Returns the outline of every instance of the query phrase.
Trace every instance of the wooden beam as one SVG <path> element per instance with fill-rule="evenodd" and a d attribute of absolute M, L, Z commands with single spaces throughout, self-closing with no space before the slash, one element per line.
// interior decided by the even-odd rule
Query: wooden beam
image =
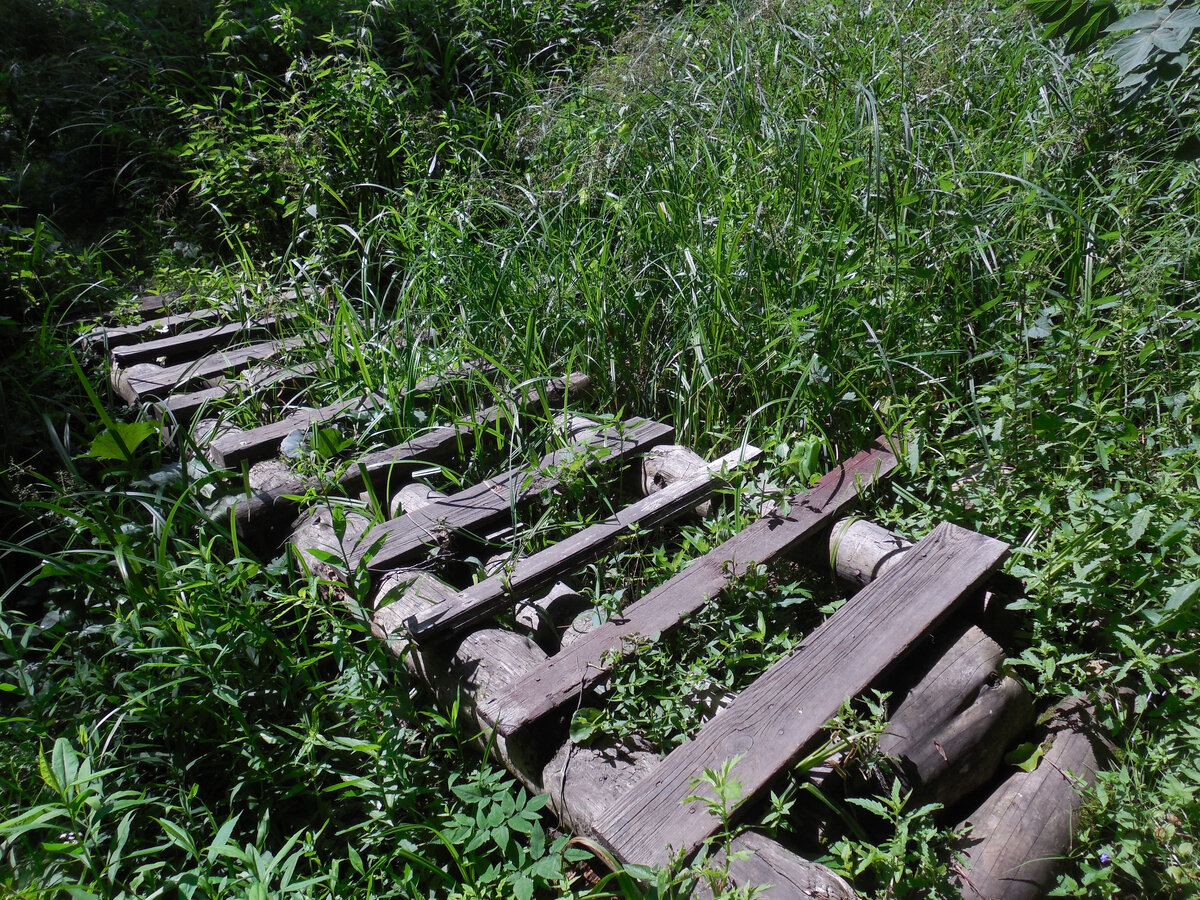
<path fill-rule="evenodd" d="M 406 623 L 414 639 L 423 642 L 442 640 L 482 621 L 501 609 L 528 598 L 565 576 L 600 557 L 622 537 L 639 528 L 654 527 L 686 511 L 712 494 L 723 482 L 721 477 L 724 471 L 756 457 L 760 452 L 757 447 L 747 446 L 724 456 L 691 475 L 625 508 L 610 518 L 576 532 L 567 538 L 517 562 L 511 571 L 499 573 L 457 594 L 450 600 L 430 607 Z"/>
<path fill-rule="evenodd" d="M 886 577 L 871 583 L 806 638 L 792 654 L 776 663 L 688 742 L 677 748 L 650 774 L 619 798 L 597 823 L 596 836 L 624 862 L 651 865 L 667 864 L 673 851 L 690 855 L 723 824 L 704 803 L 684 800 L 693 795 L 714 796 L 709 788 L 695 784 L 706 769 L 719 769 L 726 760 L 737 759 L 733 772 L 742 787 L 738 807 L 750 802 L 816 738 L 845 701 L 859 694 L 950 612 L 960 599 L 979 586 L 1007 555 L 1009 545 L 944 522 L 918 543 Z"/>
<path fill-rule="evenodd" d="M 366 546 L 378 546 L 368 565 L 371 570 L 378 573 L 410 563 L 422 555 L 435 534 L 442 532 L 481 532 L 540 493 L 557 485 L 561 477 L 557 469 L 564 463 L 581 453 L 597 453 L 587 458 L 587 465 L 600 461 L 618 462 L 659 444 L 669 442 L 674 432 L 673 427 L 656 422 L 631 420 L 621 429 L 611 428 L 544 457 L 535 469 L 517 468 L 452 495 L 447 499 L 377 526 L 367 537 Z"/>
<path fill-rule="evenodd" d="M 521 680 L 506 696 L 497 699 L 499 730 L 506 737 L 551 715 L 606 676 L 616 656 L 628 654 L 639 637 L 668 631 L 756 564 L 768 562 L 791 551 L 819 533 L 856 500 L 861 489 L 891 472 L 898 462 L 880 438 L 873 447 L 854 456 L 823 477 L 810 492 L 793 496 L 787 516 L 773 513 L 758 520 L 700 558 L 670 580 L 652 590 L 622 612 Z"/>
<path fill-rule="evenodd" d="M 218 321 L 228 315 L 228 310 L 218 308 L 201 310 L 187 313 L 162 316 L 144 321 L 133 325 L 94 328 L 81 336 L 81 343 L 90 348 L 99 345 L 109 349 L 136 343 L 148 339 L 154 339 L 181 333 L 189 327 L 199 326 Z"/>
<path fill-rule="evenodd" d="M 256 361 L 272 359 L 281 353 L 317 340 L 311 333 L 277 341 L 258 343 L 230 350 L 220 351 L 197 360 L 166 367 L 145 363 L 137 364 L 127 369 L 115 369 L 111 375 L 114 391 L 128 403 L 137 403 L 145 400 L 164 397 L 171 391 L 196 381 L 243 370 Z"/>
<path fill-rule="evenodd" d="M 494 405 L 465 422 L 433 429 L 409 441 L 366 454 L 354 463 L 339 480 L 338 489 L 348 496 L 354 496 L 366 489 L 368 483 L 379 493 L 391 493 L 388 487 L 399 487 L 408 477 L 391 486 L 393 469 L 438 463 L 454 456 L 460 447 L 467 453 L 474 448 L 481 433 L 497 424 L 507 415 L 533 407 L 543 401 L 551 405 L 578 398 L 590 389 L 590 378 L 580 373 L 573 373 L 570 377 L 554 379 L 526 390 L 523 395 L 510 402 Z M 302 495 L 321 489 L 321 481 L 315 478 L 297 478 L 265 492 L 258 492 L 238 502 L 235 508 L 235 521 L 238 532 L 244 536 L 263 534 L 273 540 L 278 527 L 295 516 Z"/>
<path fill-rule="evenodd" d="M 165 361 L 165 364 L 174 364 L 254 336 L 277 335 L 283 326 L 297 319 L 297 313 L 287 313 L 276 316 L 271 314 L 249 318 L 245 321 L 228 323 L 217 326 L 186 331 L 158 338 L 116 347 L 110 350 L 111 363 L 121 369 L 139 363 Z"/>
<path fill-rule="evenodd" d="M 294 365 L 249 369 L 240 378 L 226 379 L 216 386 L 185 393 L 173 394 L 165 400 L 154 403 L 151 410 L 156 418 L 169 422 L 173 421 L 180 428 L 187 428 L 202 409 L 240 391 L 262 391 L 315 378 L 328 363 L 324 360 L 314 360 Z"/>

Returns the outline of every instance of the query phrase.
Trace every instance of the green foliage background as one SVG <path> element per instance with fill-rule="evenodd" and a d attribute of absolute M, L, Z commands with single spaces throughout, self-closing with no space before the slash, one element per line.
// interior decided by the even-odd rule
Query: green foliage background
<path fill-rule="evenodd" d="M 1020 5 L 828 2 L 635 6 L 611 2 L 157 2 L 10 0 L 11 21 L 0 35 L 0 271 L 6 507 L 3 615 L 3 888 L 18 895 L 256 895 L 523 896 L 588 890 L 568 874 L 577 850 L 544 829 L 538 804 L 473 754 L 352 617 L 326 603 L 283 560 L 254 560 L 203 510 L 211 477 L 123 488 L 165 460 L 151 439 L 127 462 L 83 458 L 113 403 L 82 388 L 101 379 L 71 365 L 76 322 L 122 304 L 138 290 L 185 288 L 196 302 L 264 303 L 287 287 L 311 288 L 317 301 L 293 303 L 313 319 L 335 309 L 339 340 L 324 391 L 387 388 L 486 351 L 516 381 L 582 367 L 603 386 L 594 407 L 671 420 L 684 444 L 722 453 L 744 434 L 769 448 L 807 442 L 828 465 L 882 430 L 919 433 L 912 465 L 869 512 L 912 535 L 945 518 L 1013 542 L 1012 572 L 1026 579 L 1028 635 L 1012 666 L 1046 704 L 1071 691 L 1133 690 L 1132 709 L 1106 711 L 1124 749 L 1098 787 L 1058 892 L 1076 896 L 1193 896 L 1200 878 L 1197 856 L 1198 445 L 1197 118 L 1188 66 L 1160 71 L 1157 55 L 1125 68 L 1072 55 Z M 931 817 L 900 847 L 841 846 L 830 861 L 855 874 L 863 893 L 945 894 L 946 851 Z M 395 337 L 435 326 L 438 349 L 396 350 Z M 874 804 L 907 822 L 901 799 L 886 793 Z M 799 483 L 786 452 L 775 479 Z M 386 427 L 407 434 L 420 425 L 402 414 Z M 486 458 L 461 477 L 488 475 Z"/>

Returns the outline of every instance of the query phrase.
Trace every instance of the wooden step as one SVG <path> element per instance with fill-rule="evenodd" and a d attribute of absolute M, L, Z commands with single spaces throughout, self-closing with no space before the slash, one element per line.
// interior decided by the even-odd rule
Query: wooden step
<path fill-rule="evenodd" d="M 289 350 L 319 341 L 318 337 L 310 334 L 297 336 L 279 341 L 264 342 L 217 352 L 197 360 L 166 367 L 143 363 L 124 369 L 115 369 L 112 374 L 113 390 L 128 403 L 137 403 L 149 399 L 157 399 L 197 381 L 244 370 L 256 361 L 270 360 Z"/>
<path fill-rule="evenodd" d="M 238 378 L 225 379 L 219 385 L 190 392 L 172 394 L 165 400 L 157 402 L 152 406 L 152 413 L 156 418 L 168 422 L 173 422 L 180 428 L 188 428 L 204 408 L 238 392 L 260 392 L 313 379 L 329 364 L 323 360 L 314 360 L 287 366 L 263 367 L 246 371 Z"/>
<path fill-rule="evenodd" d="M 110 350 L 110 358 L 113 365 L 121 369 L 139 363 L 151 362 L 163 365 L 190 359 L 247 338 L 277 335 L 284 326 L 297 320 L 297 314 L 291 313 L 277 316 L 269 314 L 250 318 L 242 322 L 233 322 L 211 327 L 189 330 L 167 336 L 119 346 Z"/>
<path fill-rule="evenodd" d="M 518 468 L 456 493 L 441 501 L 377 526 L 364 538 L 363 547 L 377 547 L 369 563 L 370 570 L 379 573 L 417 561 L 436 540 L 437 535 L 463 532 L 481 534 L 543 491 L 551 489 L 560 482 L 559 467 L 578 454 L 587 453 L 585 466 L 601 461 L 618 463 L 654 446 L 670 442 L 675 430 L 671 426 L 644 420 L 630 420 L 621 428 L 610 428 L 544 457 L 535 469 Z"/>
<path fill-rule="evenodd" d="M 689 856 L 722 825 L 721 820 L 701 802 L 685 802 L 692 795 L 713 796 L 712 790 L 696 782 L 706 769 L 719 770 L 726 760 L 738 759 L 732 771 L 741 786 L 738 807 L 749 803 L 816 738 L 845 701 L 858 695 L 944 618 L 959 601 L 981 584 L 1004 560 L 1009 545 L 944 522 L 921 541 L 884 577 L 871 583 L 807 637 L 792 654 L 776 663 L 688 742 L 677 748 L 599 818 L 596 835 L 622 862 L 664 866 L 676 851 Z"/>
<path fill-rule="evenodd" d="M 189 329 L 206 327 L 228 317 L 228 310 L 218 308 L 200 310 L 188 313 L 167 315 L 146 320 L 133 325 L 95 328 L 84 334 L 81 339 L 86 347 L 104 346 L 110 350 L 144 341 L 154 340 L 183 333 Z"/>
<path fill-rule="evenodd" d="M 606 676 L 616 658 L 629 653 L 638 637 L 669 632 L 690 614 L 755 565 L 768 562 L 794 550 L 828 526 L 857 499 L 860 490 L 894 470 L 897 459 L 880 438 L 873 447 L 854 456 L 823 477 L 810 492 L 793 497 L 788 515 L 766 515 L 689 565 L 682 572 L 656 588 L 572 646 L 548 660 L 494 702 L 499 731 L 506 738 L 549 717 Z"/>
<path fill-rule="evenodd" d="M 723 486 L 722 473 L 754 458 L 760 453 L 757 447 L 746 446 L 711 463 L 704 469 L 628 506 L 612 517 L 576 532 L 567 538 L 517 562 L 512 569 L 492 576 L 440 603 L 433 605 L 406 623 L 411 635 L 421 643 L 445 639 L 483 621 L 501 609 L 510 607 L 552 586 L 555 582 L 594 561 L 614 546 L 619 539 L 641 528 L 655 527 L 688 510 Z"/>
<path fill-rule="evenodd" d="M 380 497 L 387 497 L 410 480 L 408 470 L 416 466 L 442 463 L 458 455 L 472 452 L 481 433 L 496 426 L 506 417 L 543 404 L 553 407 L 586 394 L 591 380 L 580 372 L 565 379 L 555 379 L 528 389 L 516 400 L 492 406 L 465 422 L 436 428 L 403 443 L 368 453 L 356 461 L 339 479 L 338 488 L 345 496 L 356 496 L 369 487 Z M 235 522 L 239 533 L 247 537 L 257 534 L 272 538 L 280 525 L 296 515 L 301 497 L 322 487 L 319 479 L 298 477 L 267 491 L 259 492 L 238 502 L 235 508 Z"/>

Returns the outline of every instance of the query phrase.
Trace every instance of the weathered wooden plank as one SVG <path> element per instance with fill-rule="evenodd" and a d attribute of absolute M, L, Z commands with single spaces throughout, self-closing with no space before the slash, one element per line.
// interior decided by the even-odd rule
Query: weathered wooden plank
<path fill-rule="evenodd" d="M 282 442 L 295 430 L 305 431 L 312 425 L 334 420 L 348 411 L 386 406 L 388 402 L 386 397 L 376 392 L 372 392 L 364 396 L 352 398 L 325 405 L 319 408 L 302 410 L 277 421 L 250 429 L 221 436 L 211 443 L 206 451 L 208 457 L 215 465 L 226 468 L 234 467 L 245 461 L 254 462 L 271 457 L 277 453 Z"/>
<path fill-rule="evenodd" d="M 287 350 L 302 346 L 317 339 L 311 335 L 301 335 L 277 341 L 264 342 L 215 353 L 197 360 L 166 367 L 145 363 L 137 364 L 126 369 L 115 369 L 111 375 L 114 391 L 127 402 L 132 403 L 163 397 L 171 391 L 196 381 L 243 370 L 256 361 L 269 360 Z"/>
<path fill-rule="evenodd" d="M 548 716 L 606 676 L 615 655 L 629 652 L 636 636 L 667 632 L 676 627 L 682 618 L 697 609 L 756 564 L 768 562 L 791 551 L 822 530 L 855 501 L 861 488 L 890 473 L 897 464 L 894 454 L 879 440 L 875 446 L 856 455 L 823 477 L 809 492 L 792 497 L 788 516 L 770 513 L 695 561 L 676 576 L 651 591 L 577 643 L 558 654 L 514 687 L 513 691 L 496 702 L 504 707 L 498 714 L 501 734 L 510 735 Z"/>
<path fill-rule="evenodd" d="M 113 365 L 121 369 L 138 363 L 151 362 L 171 364 L 190 359 L 220 347 L 224 347 L 246 338 L 278 334 L 281 328 L 297 319 L 297 313 L 287 313 L 279 315 L 266 314 L 242 321 L 174 333 L 166 336 L 110 348 L 110 358 Z"/>
<path fill-rule="evenodd" d="M 173 421 L 179 428 L 187 428 L 203 408 L 239 391 L 263 391 L 275 387 L 311 379 L 318 375 L 327 364 L 323 359 L 288 366 L 264 367 L 248 370 L 239 378 L 226 379 L 216 386 L 185 393 L 173 394 L 165 400 L 152 404 L 152 414 L 162 421 Z"/>
<path fill-rule="evenodd" d="M 557 468 L 579 453 L 595 451 L 599 455 L 591 459 L 618 462 L 658 444 L 669 442 L 674 430 L 671 426 L 644 420 L 626 422 L 623 430 L 610 428 L 546 456 L 535 469 L 518 468 L 456 493 L 447 499 L 377 526 L 368 537 L 366 545 L 379 544 L 368 566 L 374 573 L 401 566 L 418 559 L 436 532 L 481 532 L 538 494 L 555 486 L 561 480 Z"/>
<path fill-rule="evenodd" d="M 758 456 L 758 448 L 747 446 L 724 456 L 689 476 L 626 507 L 614 516 L 576 532 L 562 541 L 517 562 L 511 571 L 499 573 L 459 593 L 451 601 L 431 606 L 407 623 L 413 637 L 422 642 L 441 640 L 485 619 L 500 609 L 532 596 L 561 578 L 597 559 L 621 538 L 636 529 L 654 527 L 687 510 L 713 493 L 720 485 L 722 471 Z"/>
<path fill-rule="evenodd" d="M 517 410 L 530 408 L 544 400 L 551 405 L 585 394 L 590 386 L 590 378 L 580 373 L 575 373 L 564 379 L 555 379 L 526 391 L 523 396 L 512 402 L 494 405 L 465 422 L 433 429 L 409 441 L 363 455 L 339 480 L 339 490 L 348 496 L 355 496 L 367 488 L 368 482 L 378 494 L 390 494 L 389 485 L 395 469 L 442 462 L 456 454 L 460 447 L 467 453 L 474 448 L 479 434 L 495 425 L 505 416 Z M 236 528 L 242 536 L 261 535 L 272 541 L 280 524 L 294 517 L 299 507 L 299 498 L 320 488 L 320 480 L 296 478 L 291 482 L 279 485 L 270 491 L 258 492 L 238 503 L 235 509 Z"/>
<path fill-rule="evenodd" d="M 713 796 L 710 789 L 694 783 L 706 768 L 719 768 L 725 760 L 740 758 L 733 771 L 741 786 L 740 806 L 755 799 L 778 772 L 787 767 L 820 732 L 844 701 L 859 694 L 951 611 L 958 601 L 981 584 L 1006 556 L 1009 545 L 944 522 L 910 550 L 887 576 L 868 585 L 814 631 L 789 656 L 775 664 L 694 737 L 667 756 L 658 768 L 616 801 L 596 825 L 597 838 L 626 863 L 666 864 L 673 850 L 690 854 L 722 824 L 701 802 L 684 803 L 693 794 Z"/>
<path fill-rule="evenodd" d="M 82 335 L 82 343 L 89 347 L 101 345 L 111 349 L 149 340 L 182 333 L 190 328 L 205 326 L 228 316 L 228 310 L 218 308 L 200 310 L 187 313 L 167 315 L 147 320 L 133 325 L 95 328 Z"/>

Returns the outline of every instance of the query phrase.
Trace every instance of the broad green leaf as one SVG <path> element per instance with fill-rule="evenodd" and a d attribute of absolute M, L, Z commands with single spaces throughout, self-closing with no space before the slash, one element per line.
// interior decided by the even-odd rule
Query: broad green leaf
<path fill-rule="evenodd" d="M 91 443 L 88 454 L 91 458 L 115 460 L 121 462 L 132 462 L 132 455 L 141 444 L 160 430 L 159 423 L 145 421 L 131 423 L 116 423 L 99 434 Z"/>
<path fill-rule="evenodd" d="M 569 732 L 571 741 L 578 745 L 585 745 L 597 731 L 604 718 L 605 714 L 603 710 L 595 708 L 584 707 L 576 711 L 572 718 Z"/>

